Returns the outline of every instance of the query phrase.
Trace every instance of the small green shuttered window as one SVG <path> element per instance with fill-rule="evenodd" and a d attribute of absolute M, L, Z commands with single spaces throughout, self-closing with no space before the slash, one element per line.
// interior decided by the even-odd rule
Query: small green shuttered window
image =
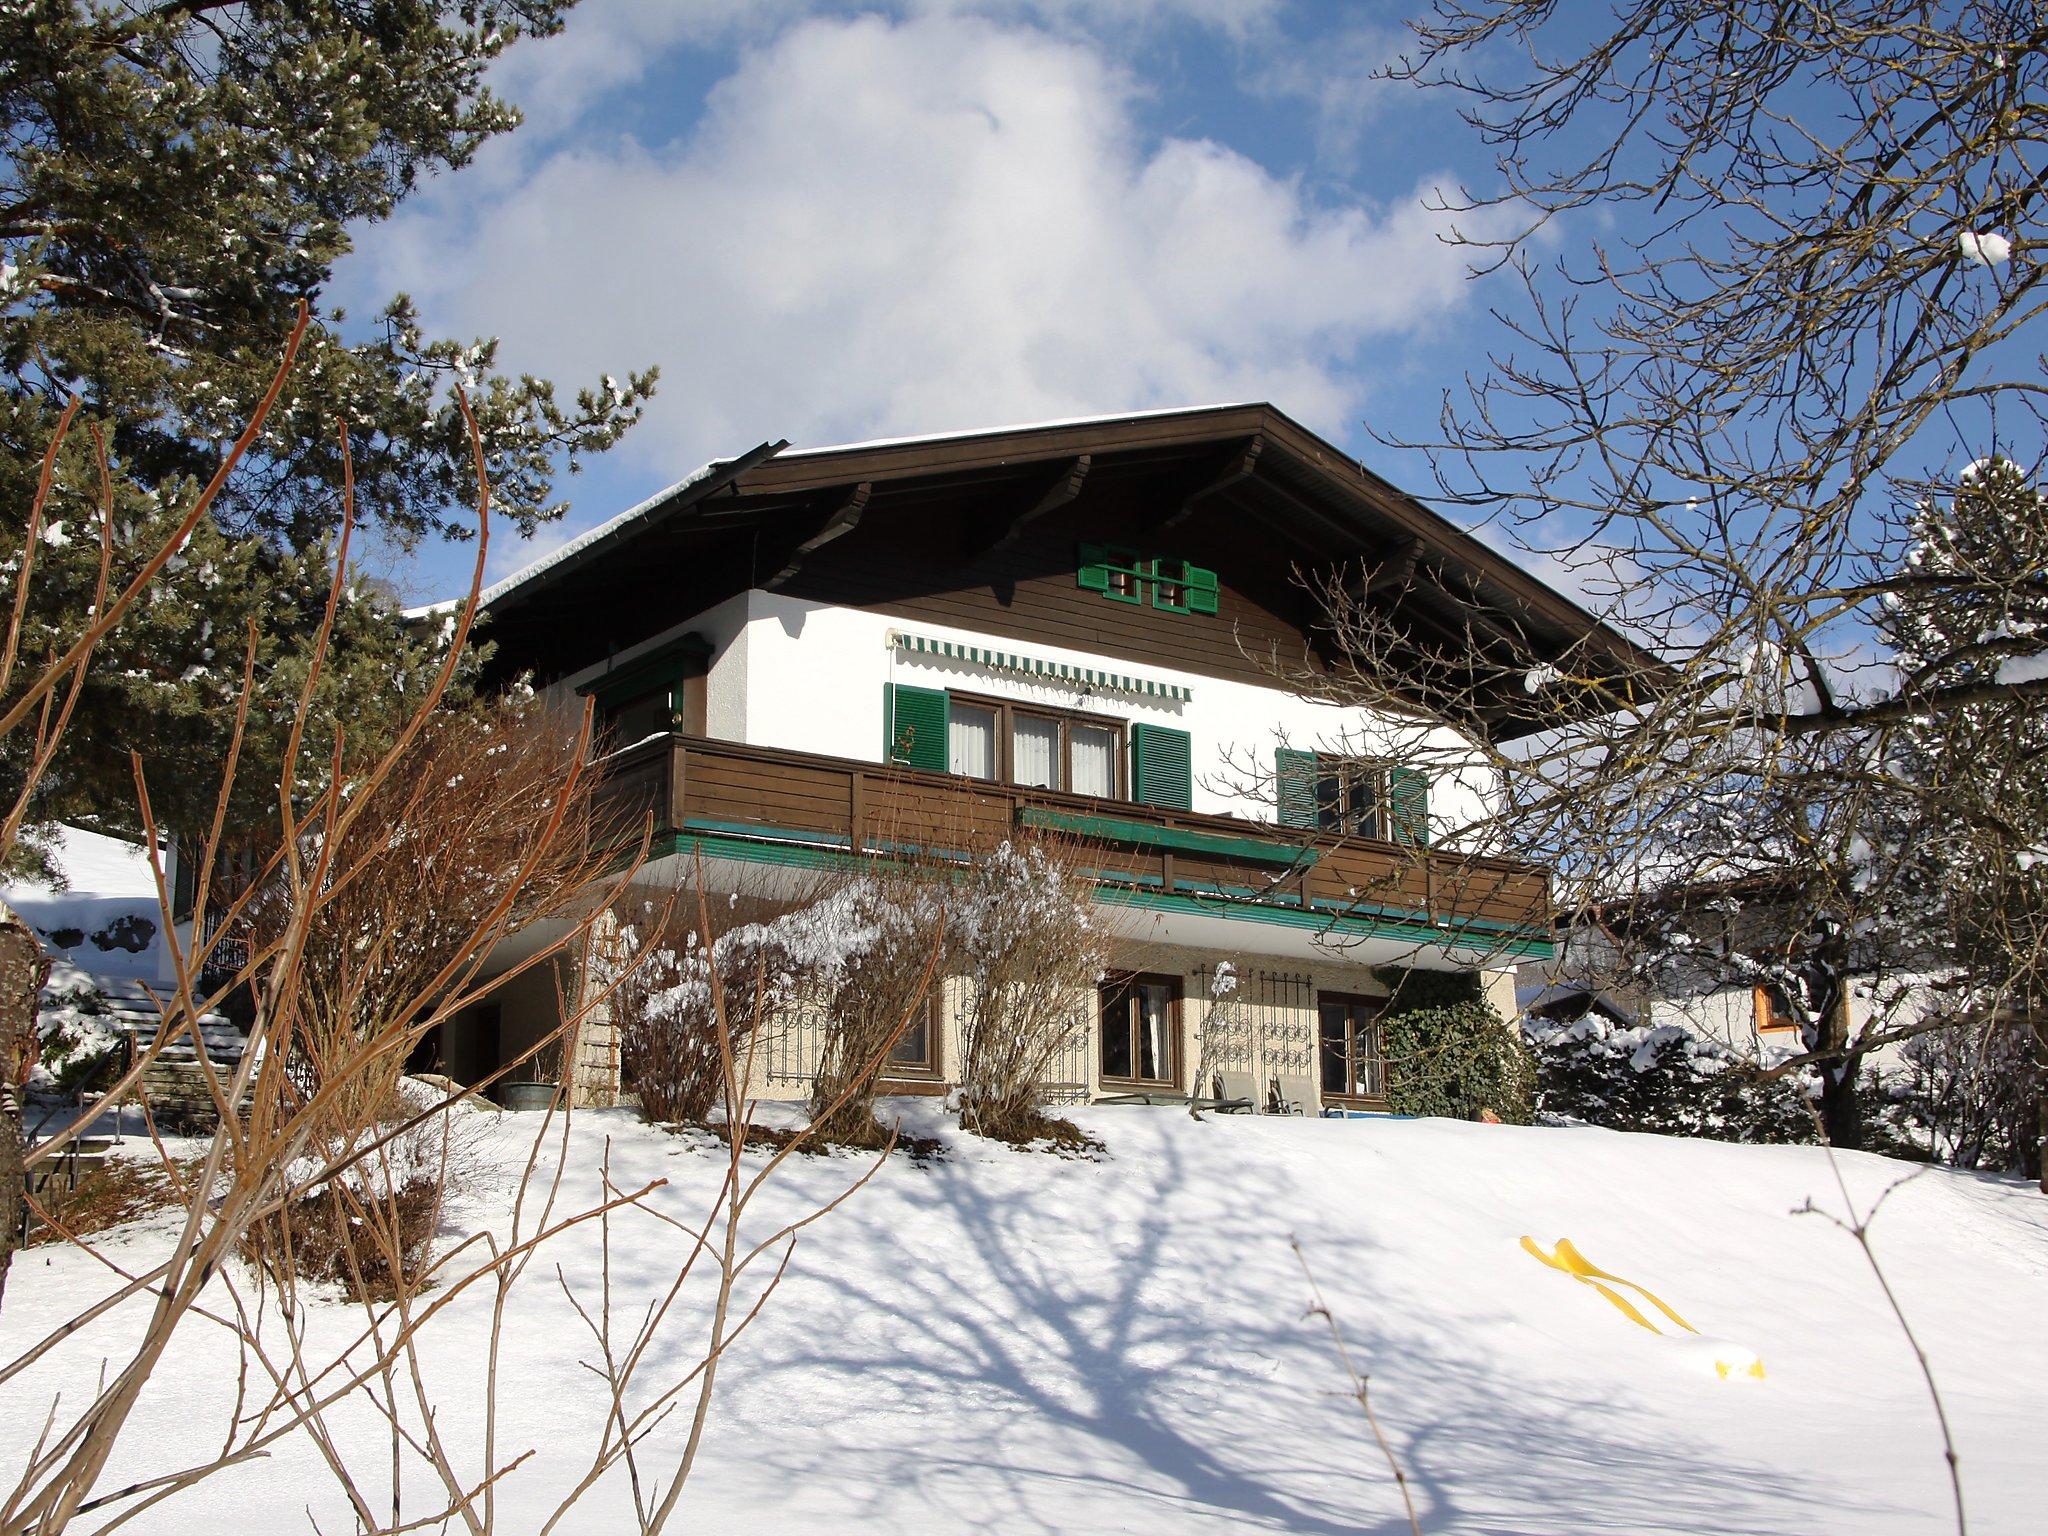
<path fill-rule="evenodd" d="M 1422 846 L 1429 845 L 1429 778 L 1423 770 L 1282 747 L 1275 752 L 1275 808 L 1281 825 Z"/>
<path fill-rule="evenodd" d="M 885 684 L 885 761 L 943 773 L 948 769 L 947 733 L 949 698 L 947 690 Z"/>
<path fill-rule="evenodd" d="M 1098 592 L 1113 600 L 1140 606 L 1148 601 L 1154 607 L 1166 611 L 1210 615 L 1218 613 L 1219 579 L 1214 571 L 1172 558 L 1142 555 L 1129 549 L 1084 543 L 1079 547 L 1077 583 L 1082 589 Z"/>
<path fill-rule="evenodd" d="M 1164 809 L 1191 810 L 1191 738 L 1185 731 L 1138 722 L 1131 729 L 1133 798 L 1140 803 Z"/>

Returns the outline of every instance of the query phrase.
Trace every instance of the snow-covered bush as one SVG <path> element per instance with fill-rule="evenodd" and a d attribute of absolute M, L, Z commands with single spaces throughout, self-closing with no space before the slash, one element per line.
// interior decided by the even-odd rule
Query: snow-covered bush
<path fill-rule="evenodd" d="M 823 1047 L 812 1096 L 812 1133 L 823 1142 L 878 1146 L 887 1134 L 874 1113 L 876 1089 L 891 1049 L 939 993 L 946 954 L 953 883 L 949 870 L 918 861 L 894 865 L 878 864 L 832 900 L 834 910 L 844 919 L 851 939 L 829 979 Z"/>
<path fill-rule="evenodd" d="M 91 1081 L 109 1060 L 121 1052 L 124 1032 L 91 977 L 60 962 L 42 992 L 38 1016 L 40 1059 L 32 1079 L 35 1087 L 64 1095 Z"/>
<path fill-rule="evenodd" d="M 1522 1037 L 1483 996 L 1477 974 L 1388 969 L 1377 973 L 1393 994 L 1380 1023 L 1388 1069 L 1387 1093 L 1390 1107 L 1400 1113 L 1470 1119 L 1489 1113 L 1507 1123 L 1528 1124 L 1534 1113 L 1535 1061 Z"/>
<path fill-rule="evenodd" d="M 1871 1129 L 1882 1150 L 1932 1159 L 1958 1166 L 2040 1177 L 2039 1103 L 2044 1072 L 2025 1026 L 2010 1022 L 1985 1025 L 1958 1024 L 1913 1037 L 1900 1048 L 1900 1067 L 1888 1073 L 1872 1096 Z"/>
<path fill-rule="evenodd" d="M 965 981 L 960 1099 L 963 1128 L 1018 1144 L 1039 1140 L 1079 1142 L 1082 1132 L 1045 1112 L 1043 1083 L 1063 1048 L 1087 1030 L 1089 1002 L 1106 960 L 1109 936 L 1097 919 L 1071 843 L 1043 839 L 1006 841 L 972 861 L 957 892 L 954 925 L 958 959 Z"/>
<path fill-rule="evenodd" d="M 735 1062 L 742 1062 L 761 1033 L 801 1011 L 828 1011 L 846 976 L 869 951 L 897 949 L 901 930 L 873 878 L 857 877 L 819 884 L 778 915 L 732 927 L 707 941 L 700 930 L 738 899 L 681 893 L 668 902 L 642 901 L 631 920 L 622 924 L 613 953 L 610 1008 L 619 1043 L 622 1084 L 637 1097 L 644 1118 L 659 1124 L 703 1124 L 720 1102 L 724 1082 L 720 1042 L 721 1020 Z"/>
<path fill-rule="evenodd" d="M 1620 1025 L 1594 1012 L 1569 1024 L 1526 1017 L 1522 1025 L 1537 1062 L 1536 1110 L 1541 1119 L 1740 1142 L 1810 1142 L 1818 1138 L 1803 1077 L 1760 1078 L 1755 1062 L 1719 1040 L 1672 1025 Z"/>

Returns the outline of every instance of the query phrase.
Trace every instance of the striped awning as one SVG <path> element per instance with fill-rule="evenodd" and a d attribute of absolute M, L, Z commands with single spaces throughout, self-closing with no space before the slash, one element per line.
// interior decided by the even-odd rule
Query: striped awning
<path fill-rule="evenodd" d="M 1089 689 L 1182 702 L 1191 700 L 1191 690 L 1184 686 L 1146 679 L 912 633 L 890 631 L 889 643 L 898 650 L 936 656 L 1015 676 L 1058 681 Z"/>

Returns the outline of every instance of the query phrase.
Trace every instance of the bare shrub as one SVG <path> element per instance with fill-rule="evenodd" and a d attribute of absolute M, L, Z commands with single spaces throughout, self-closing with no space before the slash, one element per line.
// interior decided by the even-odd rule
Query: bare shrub
<path fill-rule="evenodd" d="M 965 981 L 960 1097 L 963 1128 L 1017 1145 L 1043 1139 L 1070 1144 L 1089 1140 L 1077 1128 L 1045 1112 L 1043 1083 L 1062 1049 L 1088 1029 L 1090 992 L 1103 973 L 1111 935 L 1091 901 L 1078 844 L 1046 838 L 1008 840 L 973 859 L 961 878 L 953 924 L 958 959 Z"/>
<path fill-rule="evenodd" d="M 511 976 L 587 948 L 597 919 L 638 867 L 630 858 L 607 878 L 572 816 L 587 771 L 578 752 L 525 807 L 532 839 L 514 874 L 445 924 L 429 862 L 443 847 L 416 839 L 394 847 L 403 820 L 372 812 L 415 742 L 427 735 L 468 636 L 489 546 L 482 444 L 459 391 L 477 460 L 480 526 L 469 599 L 455 609 L 445 665 L 384 754 L 351 769 L 344 741 L 307 748 L 294 731 L 274 829 L 253 881 L 224 897 L 215 881 L 243 738 L 231 741 L 213 827 L 199 842 L 190 923 L 171 923 L 169 886 L 156 870 L 175 979 L 163 995 L 164 1024 L 109 1091 L 127 1095 L 166 1048 L 189 1041 L 219 1120 L 188 1166 L 156 1148 L 181 1210 L 172 1230 L 130 1251 L 103 1251 L 82 1231 L 65 1235 L 110 1280 L 14 1334 L 0 1358 L 0 1382 L 41 1430 L 0 1477 L 0 1530 L 57 1534 L 80 1522 L 111 1530 L 293 1441 L 312 1443 L 348 1506 L 350 1528 L 393 1533 L 455 1524 L 479 1534 L 499 1527 L 500 1482 L 533 1452 L 505 1445 L 498 1409 L 509 1293 L 563 1232 L 633 1213 L 673 1235 L 674 1277 L 619 1350 L 609 1265 L 570 1296 L 601 1342 L 610 1401 L 584 1474 L 553 1490 L 542 1529 L 574 1528 L 573 1509 L 612 1467 L 628 1466 L 641 1536 L 654 1536 L 672 1519 L 697 1457 L 723 1358 L 775 1291 L 799 1230 L 858 1187 L 803 1213 L 742 1221 L 787 1152 L 743 1162 L 746 1072 L 714 970 L 711 1006 L 725 1120 L 722 1183 L 695 1219 L 684 1221 L 649 1202 L 662 1179 L 576 1203 L 567 1193 L 566 1116 L 541 1114 L 505 1220 L 434 1253 L 419 1246 L 421 1195 L 407 1140 L 437 1136 L 466 1089 L 411 1100 L 399 1118 L 339 1134 L 424 1035 L 506 981 L 481 977 L 485 961 L 536 908 L 528 882 L 539 869 L 568 870 L 551 890 L 564 921 L 524 946 Z M 106 579 L 81 635 L 13 692 L 14 642 L 0 646 L 0 745 L 30 744 L 25 789 L 0 823 L 0 862 L 8 857 L 97 643 L 143 595 L 262 431 L 308 324 L 305 310 L 262 404 L 157 554 L 116 594 Z M 307 1197 L 355 1190 L 364 1232 L 335 1244 L 336 1262 L 359 1292 L 379 1295 L 340 1339 L 311 1323 L 295 1263 L 259 1276 L 254 1296 L 237 1259 L 272 1221 L 290 1231 Z M 146 1385 L 171 1365 L 173 1343 L 193 1326 L 223 1329 L 235 1352 L 233 1407 L 206 1423 L 212 1400 L 197 1394 L 185 1434 L 157 1446 L 146 1477 L 121 1476 L 120 1453 Z M 240 986 L 255 998 L 247 1050 L 233 1066 L 212 1060 L 196 1024 Z M 425 1325 L 464 1297 L 488 1322 L 483 1340 L 453 1356 L 424 1354 Z M 267 889 L 291 893 L 276 922 L 256 930 L 226 979 L 202 982 L 225 957 L 221 940 Z M 304 689 L 314 691 L 347 579 L 348 502 L 326 620 L 315 639 Z M 366 910 L 390 929 L 329 943 L 357 884 L 385 890 Z M 60 1159 L 93 1122 L 87 1109 L 30 1149 L 22 1161 L 30 1175 Z M 104 1355 L 97 1372 L 51 1379 L 53 1353 L 70 1345 Z M 401 942 L 414 926 L 453 937 L 429 967 Z M 141 762 L 134 762 L 138 814 L 149 848 L 162 846 Z M 603 987 L 579 989 L 555 1043 L 607 1000 Z M 709 1288 L 689 1338 L 671 1338 L 683 1296 Z M 687 1439 L 656 1457 L 648 1437 L 686 1416 Z M 246 721 L 261 634 L 245 643 L 241 708 Z M 444 1438 L 444 1408 L 474 1390 L 454 1418 L 480 1435 Z M 316 1046 L 332 1050 L 310 1082 L 295 1071 Z M 371 1466 L 360 1432 L 367 1424 L 386 1442 Z M 30 511 L 24 547 L 34 549 L 43 496 Z M 382 822 L 382 837 L 354 836 L 358 821 Z M 398 959 L 409 984 L 389 984 Z"/>
<path fill-rule="evenodd" d="M 828 992 L 824 1045 L 811 1101 L 813 1134 L 821 1141 L 849 1146 L 880 1146 L 892 1134 L 879 1123 L 874 1106 L 879 1083 L 893 1050 L 914 1021 L 936 998 L 948 947 L 950 910 L 956 895 L 952 871 L 924 860 L 878 862 L 832 898 L 850 939 Z"/>
<path fill-rule="evenodd" d="M 326 1144 L 300 1173 L 305 1182 L 275 1213 L 255 1226 L 244 1251 L 288 1295 L 300 1280 L 339 1286 L 355 1302 L 387 1301 L 418 1284 L 427 1272 L 446 1189 L 470 1163 L 468 1149 L 445 1112 L 415 1121 L 414 1110 L 434 1107 L 438 1096 L 398 1094 L 387 1102 L 383 1113 L 354 1137 L 356 1145 Z M 344 1170 L 324 1179 L 317 1177 L 318 1167 L 346 1162 Z"/>
<path fill-rule="evenodd" d="M 29 1247 L 87 1238 L 184 1203 L 189 1165 L 182 1160 L 168 1164 L 146 1157 L 110 1157 L 68 1187 L 49 1186 L 27 1197 L 37 1221 L 25 1245 Z"/>
<path fill-rule="evenodd" d="M 427 1022 L 423 1007 L 466 939 L 493 910 L 508 902 L 522 925 L 562 914 L 598 882 L 606 838 L 592 807 L 592 776 L 576 772 L 587 746 L 581 722 L 547 710 L 528 694 L 430 712 L 375 786 L 355 798 L 337 837 L 318 820 L 302 835 L 309 843 L 297 867 L 278 866 L 249 902 L 250 925 L 260 940 L 285 933 L 313 895 L 321 898 L 304 938 L 298 987 L 303 1010 L 290 1063 L 295 1092 L 328 1097 L 336 1135 L 370 1125 L 392 1100 L 404 1062 Z M 384 1034 L 396 1020 L 411 1021 L 401 1049 L 366 1058 L 355 1049 L 362 1039 Z"/>

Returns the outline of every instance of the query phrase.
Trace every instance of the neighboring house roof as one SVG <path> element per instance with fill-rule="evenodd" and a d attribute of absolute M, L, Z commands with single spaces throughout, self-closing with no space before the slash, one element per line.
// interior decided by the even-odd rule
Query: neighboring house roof
<path fill-rule="evenodd" d="M 1639 1022 L 1637 1015 L 1624 1004 L 1591 985 L 1567 981 L 1555 981 L 1541 986 L 1517 986 L 1517 1007 L 1522 1016 L 1564 1023 L 1575 1022 L 1589 1014 L 1598 1014 L 1620 1025 L 1631 1026 Z"/>
<path fill-rule="evenodd" d="M 699 611 L 743 590 L 788 582 L 822 547 L 861 524 L 943 499 L 990 549 L 1014 537 L 1049 504 L 1085 506 L 1104 487 L 1145 496 L 1158 531 L 1222 511 L 1262 531 L 1261 559 L 1277 571 L 1354 561 L 1403 574 L 1386 589 L 1427 645 L 1460 653 L 1492 644 L 1505 657 L 1551 658 L 1577 649 L 1576 668 L 1605 667 L 1651 686 L 1666 674 L 1660 662 L 1550 586 L 1266 403 L 1134 413 L 798 450 L 773 442 L 708 466 L 487 590 L 490 636 L 518 666 L 543 658 L 564 671 L 573 663 L 566 630 L 593 644 L 605 630 L 614 649 L 646 637 L 619 629 L 620 613 L 687 588 Z M 1505 739 L 1556 722 L 1558 704 L 1503 680 L 1488 703 L 1485 728 Z"/>

